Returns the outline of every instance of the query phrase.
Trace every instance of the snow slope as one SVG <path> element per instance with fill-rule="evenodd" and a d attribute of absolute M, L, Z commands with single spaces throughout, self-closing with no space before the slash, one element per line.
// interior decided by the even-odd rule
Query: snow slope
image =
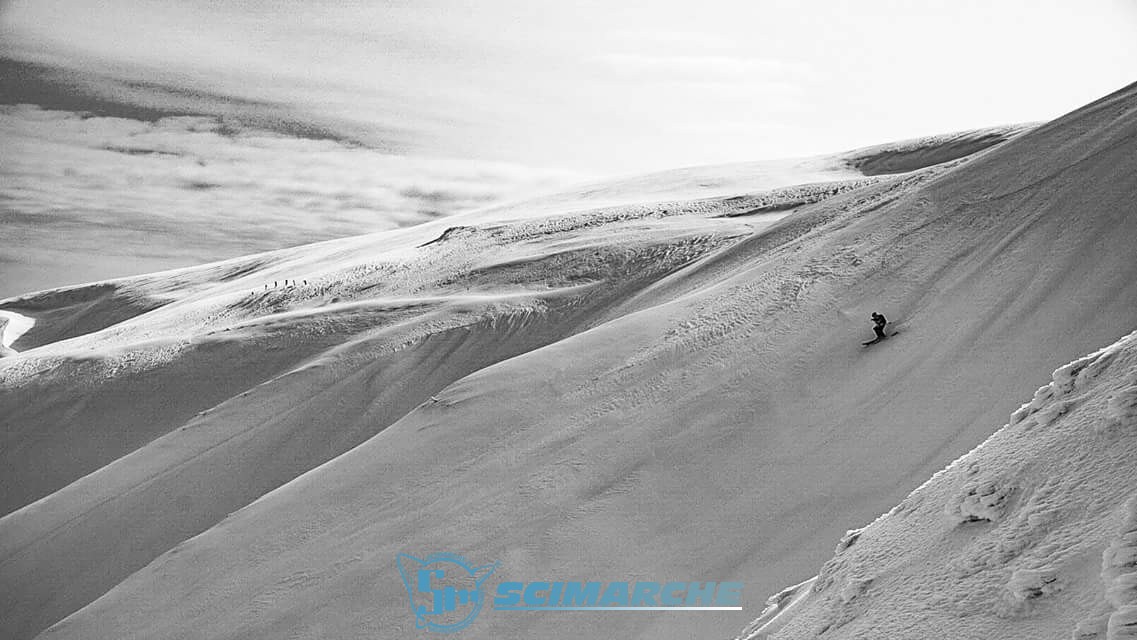
<path fill-rule="evenodd" d="M 772 598 L 770 610 L 740 636 L 744 640 L 806 638 L 965 638 L 1115 640 L 1137 636 L 1137 465 L 1132 464 L 1137 440 L 1137 332 L 1112 345 L 1057 369 L 1048 383 L 1011 416 L 1009 423 L 978 447 L 951 464 L 870 525 L 847 533 L 816 579 Z"/>
<path fill-rule="evenodd" d="M 896 142 L 824 156 L 689 167 L 590 183 L 522 203 L 527 210 L 537 209 L 550 212 L 579 208 L 583 202 L 601 206 L 727 196 L 773 190 L 800 184 L 856 180 L 864 177 L 904 173 L 959 159 L 997 145 L 1034 128 L 1036 124 L 984 128 Z M 496 215 L 514 208 L 511 203 L 488 210 Z"/>
<path fill-rule="evenodd" d="M 31 328 L 35 323 L 34 319 L 11 311 L 0 311 L 0 357 L 17 354 L 11 348 L 12 344 Z"/>
<path fill-rule="evenodd" d="M 591 613 L 514 615 L 486 610 L 464 637 L 728 637 L 754 617 L 765 595 L 810 577 L 849 524 L 873 519 L 941 467 L 978 444 L 1053 367 L 1133 331 L 1137 303 L 1137 267 L 1133 258 L 1137 92 L 1131 88 L 976 154 L 935 154 L 931 142 L 872 171 L 948 160 L 904 173 L 809 185 L 767 183 L 757 190 L 680 199 L 662 177 L 649 202 L 597 207 L 593 200 L 519 203 L 412 228 L 2 301 L 0 306 L 37 318 L 20 355 L 0 362 L 4 515 L 0 525 L 0 635 L 56 637 L 272 638 L 407 637 L 415 633 L 394 559 L 398 553 L 457 552 L 477 563 L 502 562 L 486 587 L 505 579 L 742 580 L 745 611 L 662 615 Z M 870 311 L 881 310 L 904 329 L 897 339 L 862 350 Z"/>

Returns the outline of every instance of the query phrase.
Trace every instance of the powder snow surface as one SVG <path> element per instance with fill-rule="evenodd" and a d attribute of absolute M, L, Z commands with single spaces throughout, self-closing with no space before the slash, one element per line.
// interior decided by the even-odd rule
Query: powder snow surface
<path fill-rule="evenodd" d="M 459 553 L 478 566 L 501 563 L 483 586 L 490 593 L 504 580 L 741 581 L 743 612 L 483 612 L 462 638 L 727 638 L 746 627 L 772 593 L 777 633 L 887 637 L 1068 637 L 1075 630 L 1121 634 L 1132 621 L 1133 384 L 1130 334 L 1136 326 L 1137 91 L 1131 87 L 1041 127 L 938 137 L 844 154 L 751 176 L 745 169 L 684 170 L 456 216 L 406 229 L 265 253 L 208 265 L 45 291 L 0 301 L 0 307 L 36 320 L 19 341 L 21 353 L 0 362 L 0 638 L 420 638 L 395 561 L 398 554 Z M 1056 367 L 1115 342 L 1113 350 L 1060 373 L 1010 427 L 860 534 L 843 533 L 889 509 L 936 472 L 986 440 Z M 866 349 L 872 311 L 884 312 L 900 334 Z M 838 556 L 811 582 L 840 539 Z"/>
<path fill-rule="evenodd" d="M 961 457 L 867 527 L 849 531 L 817 578 L 792 590 L 794 608 L 784 606 L 786 593 L 770 599 L 767 612 L 739 636 L 745 640 L 806 638 L 931 637 L 1020 639 L 1059 638 L 1114 640 L 1137 637 L 1137 468 L 1132 462 L 1137 435 L 1137 336 L 1136 332 L 1106 348 L 1056 369 L 1050 382 L 1011 416 L 1009 423 L 973 451 Z"/>

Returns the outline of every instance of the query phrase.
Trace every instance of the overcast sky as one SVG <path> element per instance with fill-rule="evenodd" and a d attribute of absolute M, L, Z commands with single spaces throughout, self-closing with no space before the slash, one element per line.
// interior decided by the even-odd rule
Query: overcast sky
<path fill-rule="evenodd" d="M 1130 83 L 1137 64 L 1137 0 L 885 1 L 519 0 L 0 0 L 0 298 L 26 291 L 186 265 L 417 223 L 589 179 L 698 165 L 812 155 L 954 130 L 1053 118 Z"/>
<path fill-rule="evenodd" d="M 339 2 L 320 0 L 17 0 L 6 3 L 1 20 L 7 54 L 102 74 L 283 105 L 302 118 L 402 152 L 494 160 L 594 174 L 626 173 L 688 165 L 803 155 L 964 128 L 1052 118 L 1129 83 L 1137 66 L 1137 4 L 1131 0 L 1038 1 L 818 1 L 700 0 L 668 1 L 418 0 Z"/>

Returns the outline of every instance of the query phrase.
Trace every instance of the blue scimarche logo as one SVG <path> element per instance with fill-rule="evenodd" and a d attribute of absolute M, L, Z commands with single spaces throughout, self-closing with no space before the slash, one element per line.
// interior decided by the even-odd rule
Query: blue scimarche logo
<path fill-rule="evenodd" d="M 425 628 L 439 632 L 453 632 L 461 630 L 473 622 L 482 608 L 485 599 L 481 591 L 482 582 L 493 573 L 498 564 L 474 567 L 463 557 L 450 553 L 434 553 L 423 560 L 407 554 L 399 554 L 397 558 L 398 568 L 408 592 L 411 608 L 415 616 L 417 628 Z"/>
<path fill-rule="evenodd" d="M 540 581 L 504 581 L 498 584 L 491 605 L 496 611 L 739 611 L 743 582 L 674 581 L 665 583 L 653 581 Z M 464 558 L 454 553 L 436 553 L 422 559 L 406 554 L 397 555 L 397 565 L 408 593 L 417 628 L 440 632 L 455 632 L 464 629 L 474 621 L 485 603 L 481 585 L 498 568 L 498 563 L 474 567 Z"/>

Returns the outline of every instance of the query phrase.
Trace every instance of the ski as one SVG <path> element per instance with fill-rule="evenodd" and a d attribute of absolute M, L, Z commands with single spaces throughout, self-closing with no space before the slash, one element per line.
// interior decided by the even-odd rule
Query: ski
<path fill-rule="evenodd" d="M 867 342 L 862 343 L 863 346 L 869 346 L 881 342 L 884 338 L 877 338 Z M 897 335 L 900 331 L 894 331 L 886 337 L 892 337 Z"/>

